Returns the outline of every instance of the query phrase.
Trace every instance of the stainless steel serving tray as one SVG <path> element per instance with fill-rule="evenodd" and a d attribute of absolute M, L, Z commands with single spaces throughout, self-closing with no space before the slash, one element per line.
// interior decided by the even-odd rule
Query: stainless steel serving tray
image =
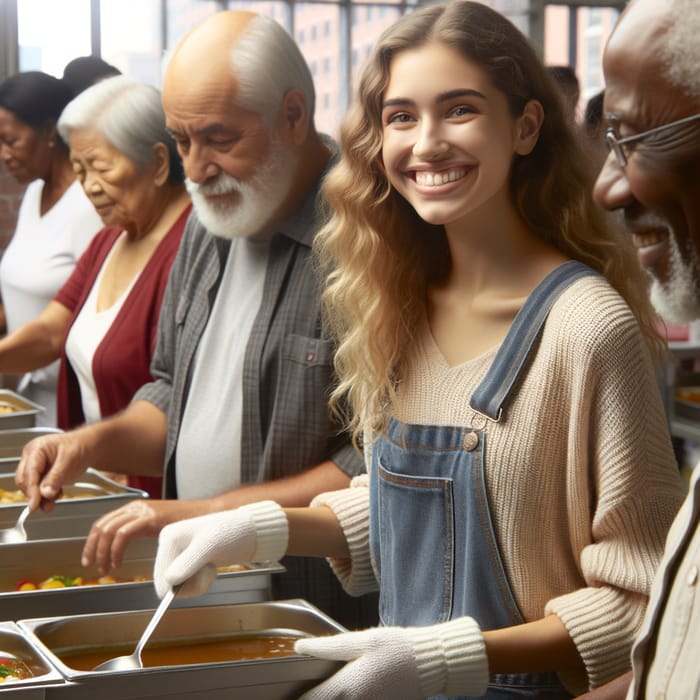
<path fill-rule="evenodd" d="M 675 415 L 681 416 L 690 420 L 700 422 L 700 401 L 696 400 L 700 393 L 700 386 L 680 386 L 676 388 L 675 393 L 673 406 Z M 690 399 L 691 395 L 695 400 Z"/>
<path fill-rule="evenodd" d="M 138 498 L 147 498 L 148 494 L 144 491 L 117 483 L 93 469 L 88 469 L 75 484 L 64 486 L 65 495 L 77 497 L 57 500 L 53 511 L 47 514 L 42 511 L 37 511 L 31 514 L 25 524 L 28 539 L 33 540 L 80 537 L 87 535 L 94 521 L 102 515 L 128 502 Z M 0 505 L 0 528 L 11 527 L 16 521 L 25 503 Z M 1 473 L 0 478 L 0 488 L 10 491 L 17 489 L 14 479 L 14 473 Z M 6 545 L 2 544 L 0 548 L 1 552 Z"/>
<path fill-rule="evenodd" d="M 30 427 L 35 426 L 37 414 L 44 411 L 44 407 L 37 404 L 9 389 L 0 389 L 0 400 L 11 406 L 14 410 L 7 413 L 0 413 L 0 430 Z"/>
<path fill-rule="evenodd" d="M 23 661 L 33 673 L 32 677 L 24 680 L 8 681 L 0 683 L 0 694 L 13 700 L 44 700 L 46 684 L 65 684 L 64 678 L 49 662 L 33 641 L 29 641 L 27 633 L 11 622 L 0 623 L 0 652 L 17 657 Z"/>
<path fill-rule="evenodd" d="M 0 620 L 17 620 L 21 618 L 152 609 L 157 605 L 158 599 L 151 580 L 157 547 L 157 538 L 143 538 L 133 541 L 127 548 L 123 563 L 113 574 L 117 578 L 147 577 L 147 581 L 131 582 L 27 591 L 16 591 L 17 584 L 24 580 L 39 582 L 55 575 L 74 577 L 81 576 L 86 580 L 97 578 L 97 569 L 81 567 L 80 560 L 85 538 L 74 538 L 62 540 L 47 540 L 4 545 L 0 551 Z M 264 601 L 270 599 L 270 575 L 286 571 L 279 563 L 250 564 L 248 570 L 220 573 L 207 593 L 200 597 L 175 599 L 173 607 L 182 607 Z"/>
<path fill-rule="evenodd" d="M 32 440 L 38 437 L 51 434 L 59 434 L 64 432 L 57 428 L 41 427 L 29 427 L 9 430 L 0 430 L 0 471 L 5 472 L 14 471 L 21 457 L 22 451 L 25 445 Z"/>
<path fill-rule="evenodd" d="M 146 698 L 229 700 L 233 697 L 244 697 L 248 700 L 295 700 L 305 691 L 336 671 L 342 664 L 304 656 L 291 656 L 282 658 L 153 667 L 121 672 L 79 671 L 71 668 L 58 657 L 66 651 L 108 646 L 134 645 L 151 616 L 150 610 L 117 614 L 84 615 L 71 617 L 22 620 L 18 623 L 32 642 L 68 682 L 65 686 L 47 689 L 46 699 L 69 698 L 73 700 L 109 700 Z M 153 643 L 192 639 L 215 640 L 237 633 L 271 631 L 282 633 L 293 631 L 301 636 L 329 635 L 345 631 L 343 627 L 302 599 L 264 603 L 169 609 L 152 636 Z"/>

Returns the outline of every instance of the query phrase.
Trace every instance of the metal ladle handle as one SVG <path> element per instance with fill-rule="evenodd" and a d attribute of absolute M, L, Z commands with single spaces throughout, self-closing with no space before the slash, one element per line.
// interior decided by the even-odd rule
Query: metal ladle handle
<path fill-rule="evenodd" d="M 170 589 L 164 596 L 143 632 L 135 648 L 134 653 L 140 660 L 142 651 L 163 615 L 183 584 L 178 584 Z"/>

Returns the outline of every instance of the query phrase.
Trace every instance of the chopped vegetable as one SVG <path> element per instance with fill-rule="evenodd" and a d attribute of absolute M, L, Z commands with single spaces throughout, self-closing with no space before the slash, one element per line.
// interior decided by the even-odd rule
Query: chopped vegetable
<path fill-rule="evenodd" d="M 0 683 L 9 680 L 20 680 L 29 677 L 31 674 L 25 664 L 18 660 L 5 657 L 0 657 Z"/>
<path fill-rule="evenodd" d="M 16 585 L 15 591 L 30 591 L 52 589 L 58 589 L 70 587 L 88 586 L 119 583 L 126 583 L 147 581 L 147 578 L 139 576 L 127 578 L 117 578 L 110 575 L 104 576 L 94 579 L 86 579 L 80 576 L 72 577 L 61 575 L 53 575 L 38 583 L 28 580 L 21 580 Z"/>
<path fill-rule="evenodd" d="M 18 582 L 15 590 L 20 591 L 36 590 L 37 586 L 34 582 L 25 580 Z"/>

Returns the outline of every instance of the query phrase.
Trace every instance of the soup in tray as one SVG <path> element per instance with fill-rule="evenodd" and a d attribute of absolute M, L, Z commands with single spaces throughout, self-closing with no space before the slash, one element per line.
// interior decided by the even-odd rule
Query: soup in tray
<path fill-rule="evenodd" d="M 241 634 L 229 637 L 205 640 L 195 639 L 161 642 L 154 642 L 142 650 L 142 659 L 144 667 L 171 666 L 236 661 L 280 658 L 295 655 L 294 644 L 301 635 L 288 631 L 282 633 L 259 633 Z M 133 646 L 121 646 L 84 648 L 53 651 L 64 664 L 75 670 L 90 671 L 102 662 L 120 655 L 130 654 L 133 650 Z"/>

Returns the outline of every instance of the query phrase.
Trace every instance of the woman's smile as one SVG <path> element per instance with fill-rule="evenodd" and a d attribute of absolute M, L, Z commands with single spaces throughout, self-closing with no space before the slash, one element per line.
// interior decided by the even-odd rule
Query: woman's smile
<path fill-rule="evenodd" d="M 436 171 L 420 170 L 414 171 L 414 179 L 419 186 L 426 187 L 439 187 L 463 179 L 470 170 L 465 167 L 455 167 L 445 170 Z"/>

